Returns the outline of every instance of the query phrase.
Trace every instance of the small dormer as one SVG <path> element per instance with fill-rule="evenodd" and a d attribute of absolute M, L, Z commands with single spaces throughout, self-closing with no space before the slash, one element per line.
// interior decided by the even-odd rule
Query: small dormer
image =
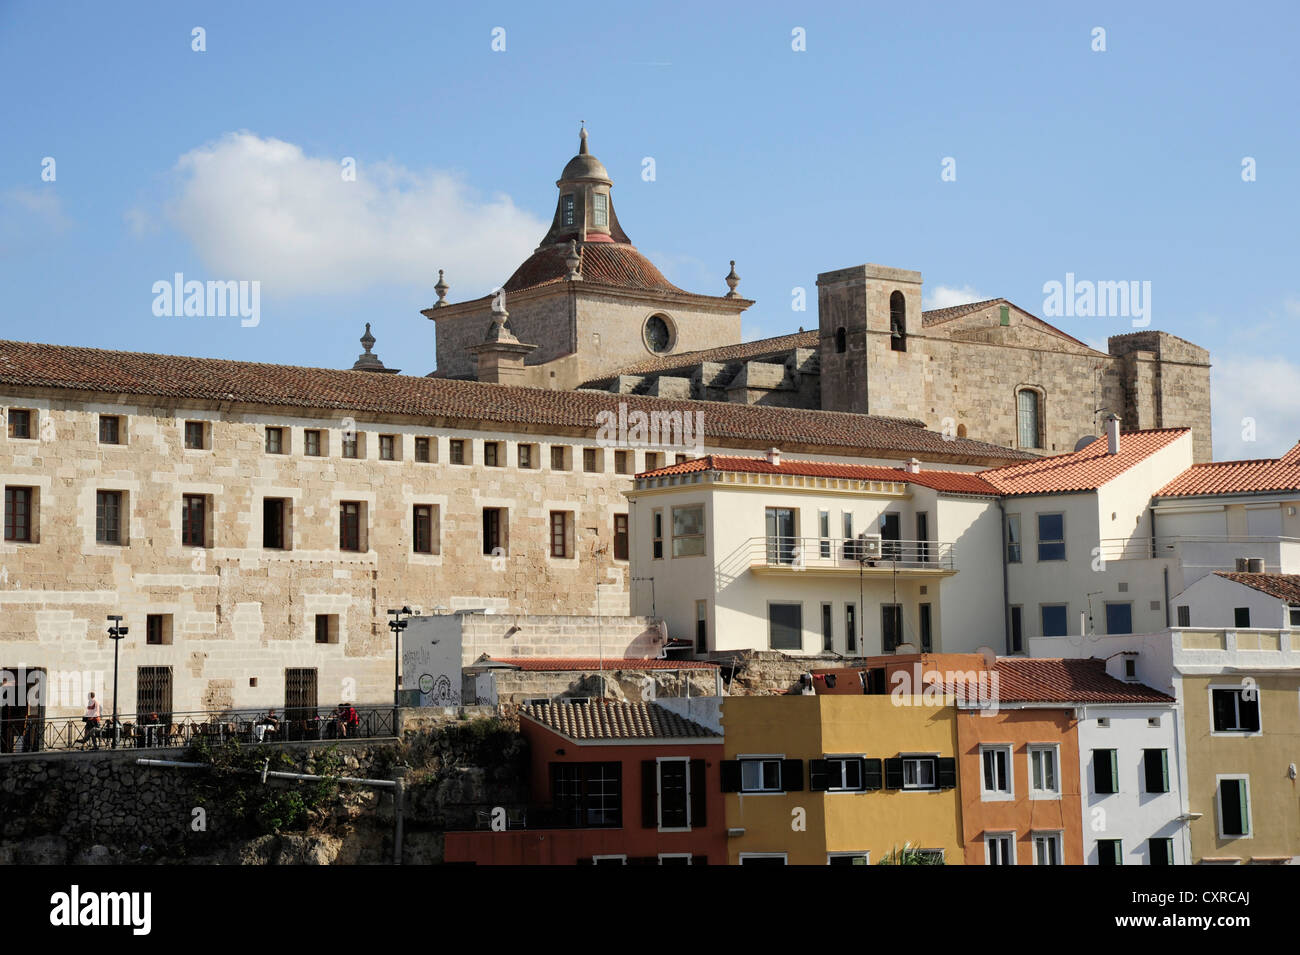
<path fill-rule="evenodd" d="M 1138 651 L 1120 651 L 1106 660 L 1106 668 L 1108 675 L 1127 683 L 1140 683 L 1138 672 Z"/>

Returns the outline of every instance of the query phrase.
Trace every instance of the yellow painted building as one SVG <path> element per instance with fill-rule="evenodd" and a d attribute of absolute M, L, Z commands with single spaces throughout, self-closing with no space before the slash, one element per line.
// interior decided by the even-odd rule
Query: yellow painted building
<path fill-rule="evenodd" d="M 892 696 L 731 696 L 722 703 L 725 752 L 723 768 L 729 864 L 773 863 L 823 865 L 836 861 L 875 864 L 906 843 L 917 849 L 941 851 L 946 864 L 965 863 L 955 763 L 956 715 L 953 706 L 922 705 L 920 697 L 910 698 L 916 705 L 899 705 Z"/>
<path fill-rule="evenodd" d="M 1300 673 L 1262 670 L 1218 675 L 1183 675 L 1180 696 L 1184 707 L 1188 784 L 1189 812 L 1201 814 L 1190 822 L 1192 859 L 1196 862 L 1249 863 L 1281 863 L 1300 859 L 1300 787 L 1295 768 L 1300 761 Z M 1257 718 L 1251 711 L 1252 696 L 1259 706 Z"/>

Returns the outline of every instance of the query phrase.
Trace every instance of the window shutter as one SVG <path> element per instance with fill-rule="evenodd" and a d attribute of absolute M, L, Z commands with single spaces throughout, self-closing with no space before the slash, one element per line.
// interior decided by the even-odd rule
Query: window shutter
<path fill-rule="evenodd" d="M 1239 827 L 1241 835 L 1245 836 L 1249 834 L 1249 821 L 1247 791 L 1246 780 L 1237 780 L 1236 783 L 1239 803 L 1240 821 Z"/>
<path fill-rule="evenodd" d="M 1170 791 L 1168 761 L 1168 750 L 1160 750 L 1161 762 L 1161 781 L 1162 787 L 1160 791 L 1166 793 Z"/>
<path fill-rule="evenodd" d="M 1119 793 L 1118 767 L 1117 752 L 1114 750 L 1108 750 L 1107 755 L 1110 771 L 1111 787 L 1109 793 Z"/>
<path fill-rule="evenodd" d="M 723 792 L 739 792 L 742 787 L 742 781 L 741 766 L 739 760 L 722 760 L 720 764 L 720 770 L 721 788 Z"/>
<path fill-rule="evenodd" d="M 705 759 L 691 759 L 690 764 L 691 813 L 691 828 L 700 828 L 707 825 L 707 800 Z"/>
<path fill-rule="evenodd" d="M 643 760 L 641 764 L 642 768 L 642 824 L 644 828 L 658 829 L 658 802 L 657 769 L 656 760 Z"/>
<path fill-rule="evenodd" d="M 1215 731 L 1223 731 L 1232 723 L 1233 691 L 1227 690 L 1212 690 L 1213 725 Z"/>
<path fill-rule="evenodd" d="M 828 761 L 824 759 L 810 759 L 808 767 L 808 789 L 812 792 L 824 792 L 829 788 L 828 767 Z"/>
<path fill-rule="evenodd" d="M 804 787 L 802 759 L 782 759 L 781 764 L 781 782 L 783 790 L 787 792 L 803 791 Z"/>
<path fill-rule="evenodd" d="M 904 783 L 903 762 L 902 758 L 890 758 L 884 760 L 884 773 L 885 789 L 890 790 L 902 790 Z"/>
<path fill-rule="evenodd" d="M 877 758 L 865 758 L 863 762 L 863 782 L 865 791 L 877 791 L 882 788 L 883 780 L 882 761 Z"/>
<path fill-rule="evenodd" d="M 939 757 L 937 761 L 937 781 L 939 789 L 956 788 L 956 762 L 954 757 Z"/>

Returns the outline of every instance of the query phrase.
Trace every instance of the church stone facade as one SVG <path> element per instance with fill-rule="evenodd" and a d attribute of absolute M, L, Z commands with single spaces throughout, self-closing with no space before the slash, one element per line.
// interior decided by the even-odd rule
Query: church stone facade
<path fill-rule="evenodd" d="M 1191 426 L 1197 462 L 1211 459 L 1208 351 L 1167 333 L 1153 330 L 1113 336 L 1102 353 L 1003 298 L 923 312 L 921 273 L 871 264 L 825 272 L 817 276 L 819 328 L 752 342 L 741 342 L 740 314 L 754 303 L 738 296 L 734 261 L 723 296 L 696 295 L 673 286 L 631 243 L 614 214 L 609 173 L 588 151 L 584 129 L 579 154 L 563 169 L 553 224 L 537 249 L 493 295 L 455 305 L 446 302 L 447 285 L 440 278 L 438 303 L 422 313 L 437 323 L 437 375 L 557 389 L 589 388 L 618 393 L 902 417 L 943 432 L 1039 454 L 1062 453 L 1101 433 L 1105 417 L 1115 412 L 1128 430 Z"/>

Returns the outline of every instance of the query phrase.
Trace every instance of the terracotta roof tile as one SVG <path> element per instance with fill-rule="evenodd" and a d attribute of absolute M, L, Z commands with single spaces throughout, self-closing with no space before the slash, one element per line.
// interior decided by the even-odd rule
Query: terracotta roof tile
<path fill-rule="evenodd" d="M 1155 497 L 1174 497 L 1278 491 L 1300 490 L 1300 443 L 1277 459 L 1262 459 L 1206 463 L 1193 465 L 1156 493 Z"/>
<path fill-rule="evenodd" d="M 596 434 L 599 412 L 617 413 L 621 404 L 631 412 L 701 412 L 706 441 L 754 448 L 773 444 L 813 448 L 832 448 L 859 456 L 891 457 L 901 453 L 941 461 L 987 464 L 1027 458 L 1024 453 L 969 439 L 946 440 L 943 435 L 891 419 L 845 413 L 617 395 L 588 391 L 561 391 L 436 378 L 113 351 L 0 340 L 0 385 L 148 396 L 207 402 L 226 402 L 432 419 L 474 427 L 521 424 L 565 428 Z"/>
<path fill-rule="evenodd" d="M 626 670 L 636 671 L 645 670 L 715 669 L 720 666 L 713 662 L 654 658 L 592 658 L 500 657 L 489 658 L 490 662 L 516 667 L 523 671 L 538 672 L 570 671 L 591 672 Z"/>
<path fill-rule="evenodd" d="M 1107 439 L 1102 437 L 1078 451 L 1006 466 L 980 472 L 982 477 L 1006 495 L 1053 493 L 1095 490 L 1190 432 L 1190 428 L 1173 428 L 1122 433 L 1119 454 L 1109 455 Z"/>
<path fill-rule="evenodd" d="M 1256 573 L 1216 571 L 1216 575 L 1246 586 L 1281 600 L 1300 605 L 1300 575 L 1290 574 Z"/>
<path fill-rule="evenodd" d="M 1065 703 L 1174 703 L 1174 698 L 1143 684 L 1125 682 L 1107 674 L 1104 659 L 1004 657 L 996 660 L 995 669 L 998 677 L 997 702 L 1004 703 L 1060 702 Z"/>
<path fill-rule="evenodd" d="M 594 700 L 588 704 L 550 703 L 522 707 L 519 714 L 576 741 L 623 739 L 634 740 L 700 738 L 721 738 L 720 734 L 653 703 L 637 703 L 603 700 Z"/>
<path fill-rule="evenodd" d="M 700 458 L 643 473 L 637 477 L 651 477 L 707 471 L 717 471 L 760 474 L 781 474 L 876 481 L 893 481 L 906 482 L 947 492 L 992 495 L 998 495 L 998 489 L 974 472 L 962 472 L 924 468 L 914 474 L 901 467 L 858 465 L 816 461 L 784 460 L 777 466 L 763 458 L 719 455 L 707 455 Z"/>
<path fill-rule="evenodd" d="M 653 263 L 630 244 L 591 241 L 580 246 L 580 269 L 585 283 L 622 288 L 663 291 L 681 294 L 688 294 L 668 281 Z M 536 251 L 516 269 L 503 288 L 509 293 L 567 280 L 568 268 L 566 260 L 568 253 L 566 245 L 553 245 Z"/>

